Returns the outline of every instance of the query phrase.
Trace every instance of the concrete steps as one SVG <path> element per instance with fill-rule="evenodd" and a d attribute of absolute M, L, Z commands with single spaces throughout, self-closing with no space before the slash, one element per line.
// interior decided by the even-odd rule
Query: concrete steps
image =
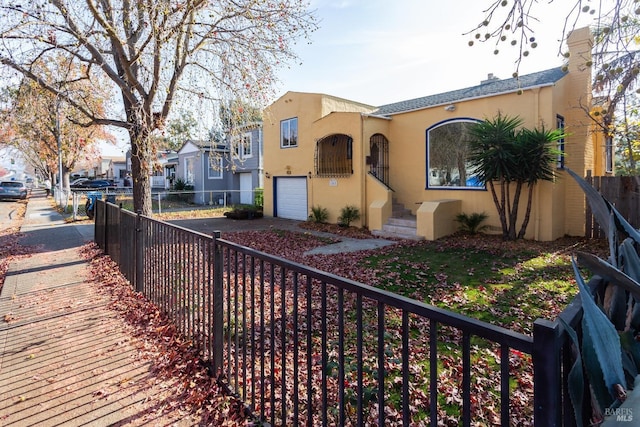
<path fill-rule="evenodd" d="M 373 230 L 372 234 L 380 237 L 389 238 L 409 239 L 414 240 L 423 240 L 424 238 L 416 234 L 417 222 L 415 215 L 412 215 L 410 210 L 403 207 L 405 206 L 394 202 L 392 209 L 392 217 L 388 219 L 387 223 L 383 225 L 382 230 Z"/>

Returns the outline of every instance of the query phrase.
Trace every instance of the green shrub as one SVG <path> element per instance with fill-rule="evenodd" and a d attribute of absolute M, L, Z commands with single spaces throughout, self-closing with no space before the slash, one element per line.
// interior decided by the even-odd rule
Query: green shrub
<path fill-rule="evenodd" d="M 173 188 L 171 188 L 175 191 L 184 191 L 188 185 L 185 180 L 181 178 L 176 178 L 173 184 Z"/>
<path fill-rule="evenodd" d="M 194 190 L 194 185 L 188 184 L 183 178 L 178 178 L 174 181 L 172 190 L 177 192 L 181 192 L 181 194 L 176 194 L 172 195 L 171 199 L 186 202 L 192 202 L 193 197 L 194 193 L 187 193 Z"/>
<path fill-rule="evenodd" d="M 464 232 L 470 234 L 476 234 L 486 229 L 489 225 L 482 225 L 482 222 L 487 219 L 488 215 L 483 212 L 481 213 L 473 213 L 471 214 L 461 213 L 457 215 L 455 220 L 460 224 L 459 229 Z"/>
<path fill-rule="evenodd" d="M 320 206 L 313 206 L 311 209 L 311 213 L 309 216 L 309 221 L 317 223 L 326 223 L 328 219 L 329 214 L 327 209 Z"/>
<path fill-rule="evenodd" d="M 339 225 L 347 227 L 350 226 L 351 222 L 356 221 L 360 218 L 360 213 L 358 208 L 354 206 L 348 205 L 341 209 L 341 214 L 338 220 Z"/>
<path fill-rule="evenodd" d="M 255 188 L 254 191 L 254 205 L 260 208 L 263 208 L 264 204 L 264 192 L 263 188 Z"/>

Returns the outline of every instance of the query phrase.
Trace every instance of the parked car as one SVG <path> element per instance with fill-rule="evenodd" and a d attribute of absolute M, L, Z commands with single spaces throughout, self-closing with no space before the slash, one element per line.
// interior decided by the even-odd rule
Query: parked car
<path fill-rule="evenodd" d="M 87 180 L 82 182 L 81 182 L 74 187 L 70 188 L 81 189 L 112 189 L 116 188 L 112 182 L 108 180 Z"/>
<path fill-rule="evenodd" d="M 91 179 L 87 178 L 78 178 L 71 182 L 70 183 L 70 188 L 74 189 L 75 188 L 81 188 L 82 184 L 89 181 Z"/>
<path fill-rule="evenodd" d="M 5 199 L 26 199 L 29 193 L 29 190 L 24 182 L 20 181 L 2 181 L 0 184 L 0 200 Z"/>

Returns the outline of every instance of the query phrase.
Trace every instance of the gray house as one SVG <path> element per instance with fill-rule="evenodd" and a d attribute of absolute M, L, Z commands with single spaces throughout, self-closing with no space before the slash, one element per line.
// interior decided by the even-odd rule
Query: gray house
<path fill-rule="evenodd" d="M 223 143 L 219 143 L 207 141 L 187 141 L 178 152 L 178 166 L 176 177 L 194 186 L 194 203 L 199 204 L 219 205 L 238 204 L 254 204 L 254 190 L 263 186 L 263 156 L 262 123 L 248 124 L 239 129 Z"/>

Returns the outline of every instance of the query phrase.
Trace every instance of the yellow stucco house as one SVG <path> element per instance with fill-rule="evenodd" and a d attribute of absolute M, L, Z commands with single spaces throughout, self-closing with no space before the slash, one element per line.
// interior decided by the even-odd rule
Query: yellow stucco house
<path fill-rule="evenodd" d="M 585 202 L 583 193 L 564 170 L 566 166 L 580 175 L 605 175 L 613 170 L 611 144 L 606 144 L 586 114 L 592 101 L 591 70 L 583 65 L 590 59 L 593 41 L 588 28 L 574 30 L 567 40 L 570 56 L 566 66 L 505 80 L 490 77 L 478 86 L 377 107 L 322 94 L 287 92 L 264 111 L 264 213 L 269 216 L 305 220 L 315 205 L 329 210 L 329 222 L 336 223 L 342 208 L 348 205 L 357 207 L 362 215 L 357 225 L 367 227 L 374 232 L 435 240 L 458 230 L 455 218 L 458 213 L 487 213 L 490 229 L 500 232 L 500 223 L 490 192 L 475 180 L 472 171 L 465 169 L 464 145 L 460 136 L 469 123 L 502 114 L 523 119 L 525 127 L 564 128 L 568 136 L 558 147 L 566 154 L 558 160 L 555 182 L 541 182 L 535 188 L 533 208 L 526 238 L 547 241 L 567 235 L 583 236 L 585 224 Z"/>

